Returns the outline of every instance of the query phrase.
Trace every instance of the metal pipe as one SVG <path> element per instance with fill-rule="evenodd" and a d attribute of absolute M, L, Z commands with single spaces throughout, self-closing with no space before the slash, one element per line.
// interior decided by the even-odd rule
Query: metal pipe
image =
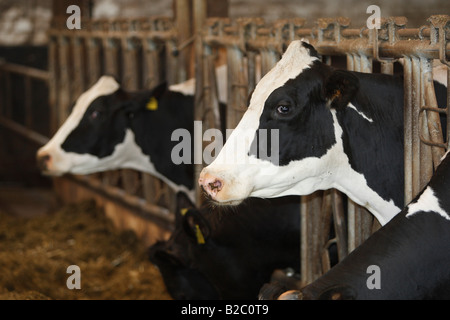
<path fill-rule="evenodd" d="M 420 190 L 421 183 L 420 179 L 421 171 L 421 148 L 419 126 L 419 110 L 421 106 L 420 93 L 421 89 L 420 84 L 420 59 L 415 57 L 411 57 L 412 65 L 412 118 L 411 122 L 412 126 L 412 137 L 411 141 L 412 147 L 412 196 L 413 198 L 417 195 Z"/>
<path fill-rule="evenodd" d="M 450 105 L 450 68 L 448 65 L 447 68 L 447 111 L 447 134 L 446 132 L 447 140 L 447 150 L 449 150 L 450 148 Z"/>
<path fill-rule="evenodd" d="M 427 59 L 419 59 L 420 67 L 420 94 L 419 99 L 420 103 L 417 120 L 419 129 L 424 135 L 425 139 L 430 139 L 430 134 L 428 128 L 428 117 L 426 113 L 422 114 L 425 116 L 420 117 L 420 106 L 426 105 L 426 100 L 425 83 L 427 79 L 427 75 L 426 74 L 430 75 L 432 67 L 431 60 Z M 420 190 L 422 190 L 432 177 L 433 171 L 432 151 L 430 146 L 421 143 L 420 152 Z M 420 131 L 419 133 L 419 142 L 420 140 Z"/>
<path fill-rule="evenodd" d="M 46 137 L 14 121 L 2 116 L 0 116 L 0 125 L 1 125 L 17 134 L 18 134 L 27 139 L 35 143 L 40 146 L 45 144 L 49 141 L 48 137 Z"/>
<path fill-rule="evenodd" d="M 31 67 L 20 65 L 13 63 L 3 61 L 5 60 L 0 60 L 0 70 L 17 74 L 23 75 L 31 78 L 38 79 L 43 81 L 47 81 L 50 79 L 50 75 L 48 71 L 43 70 Z"/>
<path fill-rule="evenodd" d="M 412 162 L 413 158 L 412 139 L 412 65 L 411 58 L 405 56 L 403 65 L 404 71 L 404 139 L 404 174 L 405 200 L 405 204 L 409 203 L 413 198 L 413 192 L 412 187 L 413 183 L 412 176 Z"/>
<path fill-rule="evenodd" d="M 121 189 L 115 187 L 102 184 L 98 179 L 91 179 L 87 176 L 83 176 L 65 175 L 64 178 L 77 183 L 90 190 L 110 200 L 120 204 L 133 210 L 133 212 L 145 218 L 153 221 L 162 227 L 170 231 L 174 231 L 174 216 L 168 209 L 149 203 L 143 199 L 126 193 Z"/>

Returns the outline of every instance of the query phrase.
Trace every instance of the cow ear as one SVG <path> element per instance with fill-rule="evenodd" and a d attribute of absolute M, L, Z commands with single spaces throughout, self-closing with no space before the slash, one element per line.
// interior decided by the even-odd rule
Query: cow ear
<path fill-rule="evenodd" d="M 208 239 L 210 234 L 210 230 L 208 222 L 204 218 L 199 210 L 191 209 L 185 213 L 183 221 L 183 226 L 186 233 L 193 241 L 199 245 L 204 245 Z"/>
<path fill-rule="evenodd" d="M 196 208 L 187 195 L 183 192 L 178 192 L 176 195 L 176 200 L 175 221 L 175 225 L 176 227 L 181 225 L 183 218 L 183 217 L 187 212 L 188 210 Z"/>
<path fill-rule="evenodd" d="M 349 104 L 356 94 L 359 88 L 359 80 L 350 72 L 342 70 L 337 70 L 332 72 L 330 76 L 325 80 L 324 91 L 324 95 L 328 105 L 332 108 L 338 110 L 345 107 Z"/>
<path fill-rule="evenodd" d="M 159 102 L 164 93 L 168 90 L 167 82 L 163 82 L 154 88 L 149 90 L 142 91 L 137 93 L 134 99 L 137 103 L 138 108 L 144 108 L 147 110 L 154 111 L 158 110 L 159 106 Z"/>

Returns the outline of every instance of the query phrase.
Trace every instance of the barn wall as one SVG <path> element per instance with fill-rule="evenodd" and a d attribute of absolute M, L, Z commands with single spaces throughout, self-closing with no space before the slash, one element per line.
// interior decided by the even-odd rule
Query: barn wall
<path fill-rule="evenodd" d="M 448 14 L 450 10 L 450 0 L 412 0 L 408 1 L 402 0 L 382 0 L 372 1 L 344 0 L 339 1 L 321 0 L 312 1 L 302 0 L 222 0 L 213 5 L 213 9 L 221 7 L 228 2 L 228 13 L 231 18 L 242 17 L 262 17 L 269 21 L 283 18 L 302 17 L 307 19 L 310 25 L 319 17 L 328 17 L 345 16 L 350 18 L 353 26 L 363 26 L 369 15 L 365 13 L 368 6 L 374 4 L 381 8 L 381 15 L 385 17 L 392 16 L 407 16 L 409 27 L 421 27 L 429 16 L 436 14 Z M 47 39 L 46 32 L 50 24 L 52 0 L 0 0 L 0 45 L 21 45 L 25 44 L 42 45 L 46 43 Z M 161 0 L 92 0 L 93 7 L 92 12 L 94 18 L 105 17 L 129 17 L 157 15 L 173 16 L 173 1 Z"/>
<path fill-rule="evenodd" d="M 367 1 L 353 0 L 341 0 L 337 1 L 323 0 L 268 0 L 264 1 L 254 0 L 230 0 L 230 17 L 249 16 L 260 16 L 270 21 L 282 18 L 289 18 L 298 17 L 305 18 L 311 25 L 317 18 L 342 16 L 350 18 L 354 27 L 364 26 L 369 15 L 365 12 L 369 5 L 378 5 L 381 10 L 381 15 L 385 17 L 394 16 L 406 16 L 408 19 L 408 27 L 418 27 L 423 25 L 428 17 L 435 14 L 445 14 L 450 12 L 450 1 L 446 0 L 431 0 L 427 1 L 419 0 L 371 0 Z"/>

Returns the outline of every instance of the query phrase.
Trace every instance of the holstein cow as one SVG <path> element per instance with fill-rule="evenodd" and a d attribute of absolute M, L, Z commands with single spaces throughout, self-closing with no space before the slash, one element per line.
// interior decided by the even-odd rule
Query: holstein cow
<path fill-rule="evenodd" d="M 181 191 L 187 193 L 193 200 L 193 166 L 187 162 L 174 166 L 171 160 L 172 148 L 180 142 L 171 140 L 172 132 L 177 129 L 184 129 L 193 132 L 194 97 L 195 83 L 192 79 L 182 83 L 169 86 L 162 84 L 153 89 L 136 92 L 125 92 L 113 76 L 102 76 L 93 86 L 78 98 L 68 118 L 48 143 L 37 151 L 37 161 L 43 173 L 57 176 L 65 173 L 86 174 L 121 168 L 136 169 L 153 175 L 161 179 L 177 192 Z M 219 101 L 226 104 L 226 65 L 216 69 L 218 84 Z"/>
<path fill-rule="evenodd" d="M 193 96 L 169 90 L 164 83 L 153 90 L 138 92 L 127 92 L 120 88 L 119 84 L 112 76 L 103 76 L 93 86 L 78 98 L 69 117 L 47 144 L 38 150 L 37 157 L 43 174 L 60 175 L 65 173 L 86 174 L 121 168 L 130 168 L 149 173 L 163 180 L 176 191 L 182 191 L 192 195 L 193 186 L 192 177 L 192 164 L 171 165 L 171 150 L 178 143 L 170 139 L 172 132 L 179 127 L 193 131 Z"/>
<path fill-rule="evenodd" d="M 201 172 L 199 183 L 212 200 L 219 204 L 236 204 L 248 197 L 268 198 L 294 194 L 305 195 L 320 189 L 336 188 L 373 213 L 381 224 L 385 224 L 404 207 L 403 130 L 403 80 L 401 76 L 373 74 L 336 70 L 320 61 L 316 51 L 311 45 L 301 41 L 293 41 L 275 67 L 265 75 L 257 85 L 251 97 L 247 111 L 215 160 Z M 436 90 L 446 90 L 442 85 L 435 83 Z M 267 149 L 273 149 L 269 159 Z"/>
<path fill-rule="evenodd" d="M 293 268 L 298 273 L 300 264 L 300 214 L 299 197 L 291 196 L 268 200 L 253 198 L 247 200 L 236 208 L 220 212 L 220 208 L 212 210 L 207 207 L 200 210 L 192 209 L 179 210 L 176 219 L 176 228 L 168 241 L 158 242 L 150 248 L 150 260 L 158 266 L 168 290 L 174 299 L 256 299 L 261 286 L 269 280 L 274 269 Z"/>
<path fill-rule="evenodd" d="M 429 183 L 424 189 L 402 212 L 397 215 L 387 224 L 371 236 L 360 246 L 323 276 L 301 290 L 300 298 L 307 299 L 450 299 L 450 155 L 448 151 Z"/>

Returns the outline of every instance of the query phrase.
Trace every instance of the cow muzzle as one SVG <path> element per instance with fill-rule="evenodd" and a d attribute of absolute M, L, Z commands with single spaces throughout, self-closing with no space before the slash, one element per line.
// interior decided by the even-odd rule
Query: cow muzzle
<path fill-rule="evenodd" d="M 54 176 L 58 176 L 62 175 L 65 171 L 63 170 L 59 170 L 61 169 L 54 166 L 59 163 L 58 159 L 60 158 L 55 154 L 44 149 L 42 150 L 38 150 L 36 157 L 36 163 L 38 168 L 41 172 L 43 175 Z"/>
<path fill-rule="evenodd" d="M 203 190 L 207 195 L 213 199 L 215 199 L 216 198 L 218 193 L 222 190 L 224 184 L 223 180 L 213 176 L 213 175 L 207 173 L 202 175 L 201 175 L 199 179 L 199 184 Z"/>
<path fill-rule="evenodd" d="M 47 172 L 49 168 L 51 161 L 52 157 L 48 154 L 39 154 L 41 155 L 37 155 L 37 165 L 40 171 L 43 172 Z"/>
<path fill-rule="evenodd" d="M 247 185 L 244 183 L 240 183 L 237 185 L 232 182 L 237 180 L 233 179 L 226 179 L 210 172 L 204 169 L 201 173 L 198 181 L 199 185 L 203 190 L 206 196 L 217 204 L 220 205 L 230 205 L 232 206 L 240 204 L 244 199 L 248 197 L 249 193 L 243 186 Z"/>

